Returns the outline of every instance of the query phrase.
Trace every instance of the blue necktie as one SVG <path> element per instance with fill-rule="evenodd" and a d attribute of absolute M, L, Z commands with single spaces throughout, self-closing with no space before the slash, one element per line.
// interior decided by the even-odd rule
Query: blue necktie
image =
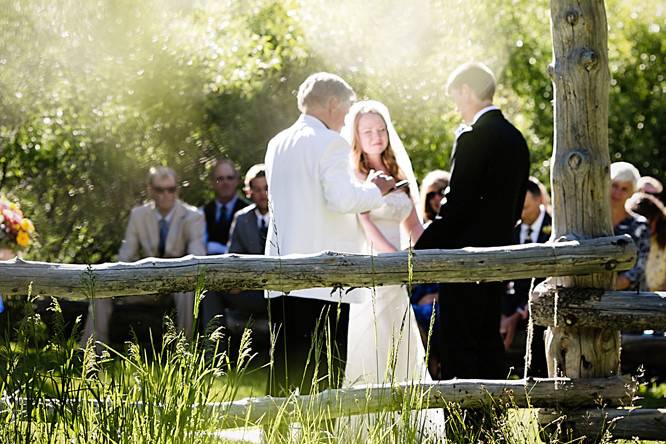
<path fill-rule="evenodd" d="M 218 217 L 217 215 L 216 222 L 218 223 L 222 222 L 226 223 L 227 221 L 227 215 L 226 206 L 227 205 L 223 204 L 219 207 Z"/>
<path fill-rule="evenodd" d="M 167 221 L 165 218 L 161 218 L 159 222 L 159 232 L 158 255 L 160 257 L 164 257 L 165 251 L 166 240 L 168 233 L 169 226 Z"/>

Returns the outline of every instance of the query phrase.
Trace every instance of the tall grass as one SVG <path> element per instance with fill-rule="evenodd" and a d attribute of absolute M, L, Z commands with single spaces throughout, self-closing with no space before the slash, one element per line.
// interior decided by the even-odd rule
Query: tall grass
<path fill-rule="evenodd" d="M 204 335 L 187 338 L 166 318 L 162 345 L 158 348 L 141 346 L 136 338 L 126 344 L 122 352 L 105 346 L 100 355 L 91 341 L 81 350 L 76 341 L 80 319 L 70 335 L 66 335 L 62 310 L 54 298 L 49 308 L 53 315 L 50 335 L 40 315 L 33 310 L 34 297 L 28 296 L 20 322 L 9 332 L 5 332 L 0 347 L 0 442 L 5 443 L 195 443 L 224 442 L 224 435 L 219 433 L 225 413 L 199 408 L 209 403 L 228 402 L 248 394 L 263 395 L 268 368 L 252 368 L 253 354 L 250 330 L 244 332 L 237 360 L 231 361 L 226 352 L 224 331 L 220 328 L 209 329 Z M 304 407 L 297 403 L 285 403 L 276 415 L 262 424 L 263 441 L 269 443 L 293 442 L 312 443 L 396 443 L 441 442 L 443 437 L 427 435 L 420 412 L 427 407 L 425 393 L 416 391 L 413 396 L 404 398 L 398 406 L 391 397 L 385 398 L 386 412 L 361 414 L 354 420 L 334 417 L 329 410 L 313 404 Z M 518 410 L 510 403 L 500 403 L 489 398 L 486 409 L 470 411 L 451 403 L 446 409 L 448 442 L 516 443 L 541 442 L 540 430 L 533 410 Z M 563 431 L 553 428 L 545 439 L 549 442 L 568 442 Z M 195 306 L 204 294 L 201 281 L 195 295 Z M 248 420 L 238 425 L 252 427 L 258 425 Z"/>

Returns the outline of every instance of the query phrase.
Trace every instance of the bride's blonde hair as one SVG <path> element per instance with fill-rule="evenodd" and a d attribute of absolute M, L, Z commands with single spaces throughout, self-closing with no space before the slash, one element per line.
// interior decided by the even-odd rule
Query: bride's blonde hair
<path fill-rule="evenodd" d="M 372 107 L 368 106 L 358 111 L 355 117 L 352 135 L 352 161 L 355 170 L 367 177 L 370 170 L 365 153 L 360 145 L 358 134 L 358 123 L 361 116 L 368 114 L 374 114 L 380 116 L 386 128 L 387 125 L 381 113 Z M 382 162 L 386 167 L 388 171 L 384 171 L 393 177 L 397 181 L 403 180 L 406 176 L 400 169 L 397 163 L 395 156 L 391 147 L 391 141 L 387 131 L 388 144 L 386 148 L 381 154 L 381 158 Z"/>

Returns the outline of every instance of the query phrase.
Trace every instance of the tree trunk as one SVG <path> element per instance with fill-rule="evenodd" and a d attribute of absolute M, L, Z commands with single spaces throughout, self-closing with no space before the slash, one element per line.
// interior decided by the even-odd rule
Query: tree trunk
<path fill-rule="evenodd" d="M 553 237 L 564 236 L 582 238 L 611 235 L 613 231 L 610 217 L 608 131 L 608 97 L 610 81 L 607 44 L 607 22 L 603 0 L 576 1 L 570 0 L 551 0 L 551 23 L 553 43 L 554 63 L 550 68 L 555 94 L 555 128 L 551 178 L 554 211 Z M 607 376 L 619 373 L 620 333 L 616 330 L 582 327 L 558 326 L 547 330 L 546 341 L 549 375 L 563 374 L 573 378 L 586 378 Z M 613 288 L 615 276 L 613 271 L 591 275 L 555 279 L 554 284 L 567 287 Z"/>

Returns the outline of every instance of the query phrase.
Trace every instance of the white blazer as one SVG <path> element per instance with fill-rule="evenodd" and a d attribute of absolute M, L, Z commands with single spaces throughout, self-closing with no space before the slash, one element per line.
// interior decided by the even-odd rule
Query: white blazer
<path fill-rule="evenodd" d="M 355 214 L 381 207 L 383 200 L 380 190 L 373 183 L 361 183 L 353 175 L 350 159 L 351 147 L 337 132 L 327 129 L 325 125 L 313 116 L 303 114 L 291 127 L 279 133 L 269 142 L 265 160 L 271 216 L 266 243 L 266 256 L 284 256 L 298 254 L 312 254 L 327 250 L 348 253 L 357 253 L 361 251 L 364 235 Z M 328 301 L 359 302 L 364 292 L 337 292 L 332 295 L 330 287 L 291 291 L 290 296 L 319 299 Z M 282 292 L 266 291 L 266 297 L 282 296 Z"/>

